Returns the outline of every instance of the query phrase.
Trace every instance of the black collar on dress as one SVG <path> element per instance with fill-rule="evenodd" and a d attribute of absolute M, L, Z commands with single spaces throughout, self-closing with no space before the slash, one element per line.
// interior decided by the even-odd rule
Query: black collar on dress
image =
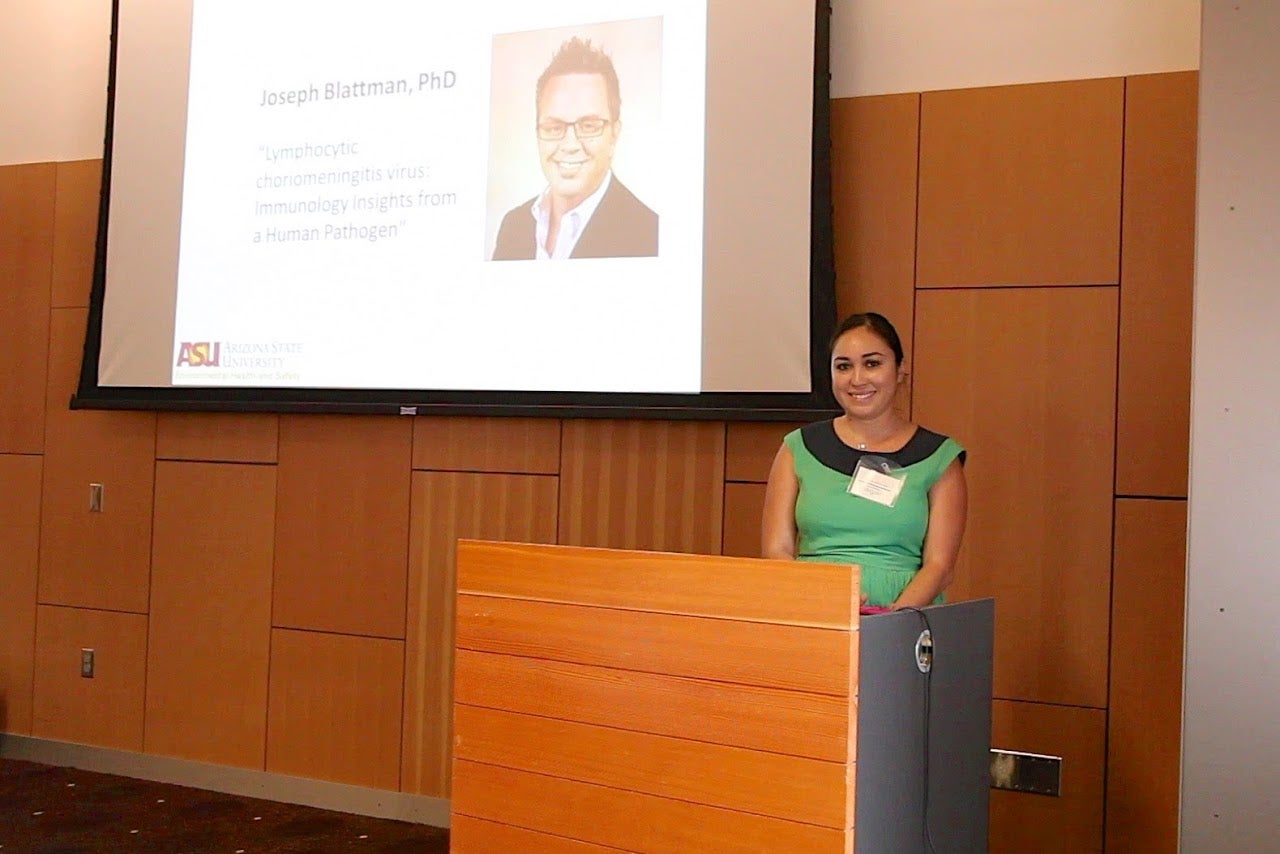
<path fill-rule="evenodd" d="M 864 455 L 871 454 L 888 459 L 900 466 L 906 467 L 925 460 L 938 449 L 947 437 L 918 426 L 909 440 L 898 450 L 891 452 L 858 450 L 844 443 L 836 433 L 833 419 L 807 425 L 801 429 L 801 436 L 807 450 L 823 465 L 841 473 L 852 476 L 858 462 Z M 963 465 L 964 455 L 962 451 L 960 458 Z"/>

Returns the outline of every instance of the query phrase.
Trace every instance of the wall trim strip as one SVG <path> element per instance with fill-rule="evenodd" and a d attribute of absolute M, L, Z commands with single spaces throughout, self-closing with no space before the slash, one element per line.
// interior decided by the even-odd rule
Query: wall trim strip
<path fill-rule="evenodd" d="M 19 735 L 0 733 L 0 758 L 16 759 L 198 788 L 224 793 L 449 828 L 450 804 L 446 799 L 297 777 L 267 772 Z"/>

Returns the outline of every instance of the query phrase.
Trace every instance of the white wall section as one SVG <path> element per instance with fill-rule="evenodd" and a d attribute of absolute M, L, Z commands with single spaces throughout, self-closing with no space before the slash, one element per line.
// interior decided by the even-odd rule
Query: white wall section
<path fill-rule="evenodd" d="M 1205 0 L 1204 50 L 1201 74 L 1189 527 L 1181 851 L 1275 852 L 1280 833 L 1275 801 L 1280 793 L 1280 731 L 1275 719 L 1280 687 L 1280 651 L 1274 626 L 1280 597 L 1280 519 L 1280 388 L 1276 366 L 1280 361 L 1280 253 L 1280 162 L 1274 153 L 1280 136 L 1280 106 L 1274 83 L 1280 76 L 1280 5 L 1271 0 Z"/>
<path fill-rule="evenodd" d="M 833 0 L 832 98 L 1108 77 L 1195 69 L 1199 67 L 1200 0 L 890 0 Z"/>
<path fill-rule="evenodd" d="M 3 25 L 0 29 L 0 165 L 20 163 L 90 159 L 102 157 L 112 0 L 9 0 L 3 4 Z"/>

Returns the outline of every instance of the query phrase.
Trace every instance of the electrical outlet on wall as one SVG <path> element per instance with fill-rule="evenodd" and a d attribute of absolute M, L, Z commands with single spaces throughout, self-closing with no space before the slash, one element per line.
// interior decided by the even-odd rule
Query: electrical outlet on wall
<path fill-rule="evenodd" d="M 80 669 L 82 678 L 93 678 L 95 665 L 95 651 L 90 648 L 82 648 L 80 659 Z"/>

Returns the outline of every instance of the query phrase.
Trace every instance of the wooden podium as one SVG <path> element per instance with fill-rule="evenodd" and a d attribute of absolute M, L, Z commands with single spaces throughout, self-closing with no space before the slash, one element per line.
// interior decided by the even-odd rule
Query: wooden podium
<path fill-rule="evenodd" d="M 854 852 L 854 824 L 860 825 L 858 851 L 902 851 L 900 838 L 924 839 L 918 813 L 911 814 L 911 791 L 925 802 L 920 763 L 910 745 L 924 746 L 921 719 L 894 721 L 908 705 L 927 696 L 909 686 L 918 682 L 913 647 L 885 656 L 909 664 L 913 677 L 886 670 L 899 689 L 877 692 L 876 726 L 904 736 L 873 763 L 875 787 L 907 799 L 882 819 L 859 812 L 854 787 L 868 785 L 858 761 L 860 628 L 857 568 L 823 564 L 599 549 L 464 541 L 458 544 L 451 845 L 454 852 L 841 852 Z M 967 739 L 978 733 L 980 744 L 958 748 L 978 760 L 958 761 L 957 747 L 945 744 L 935 767 L 962 768 L 981 794 L 981 816 L 972 794 L 957 807 L 948 787 L 930 779 L 928 802 L 952 823 L 980 822 L 960 836 L 968 844 L 986 842 L 986 766 L 990 727 L 990 623 L 987 619 L 985 684 L 976 685 L 982 708 L 968 715 Z M 919 615 L 903 612 L 863 619 L 914 640 Z M 952 831 L 929 821 L 936 851 L 981 849 L 944 846 Z M 875 824 L 906 824 L 886 836 Z"/>

